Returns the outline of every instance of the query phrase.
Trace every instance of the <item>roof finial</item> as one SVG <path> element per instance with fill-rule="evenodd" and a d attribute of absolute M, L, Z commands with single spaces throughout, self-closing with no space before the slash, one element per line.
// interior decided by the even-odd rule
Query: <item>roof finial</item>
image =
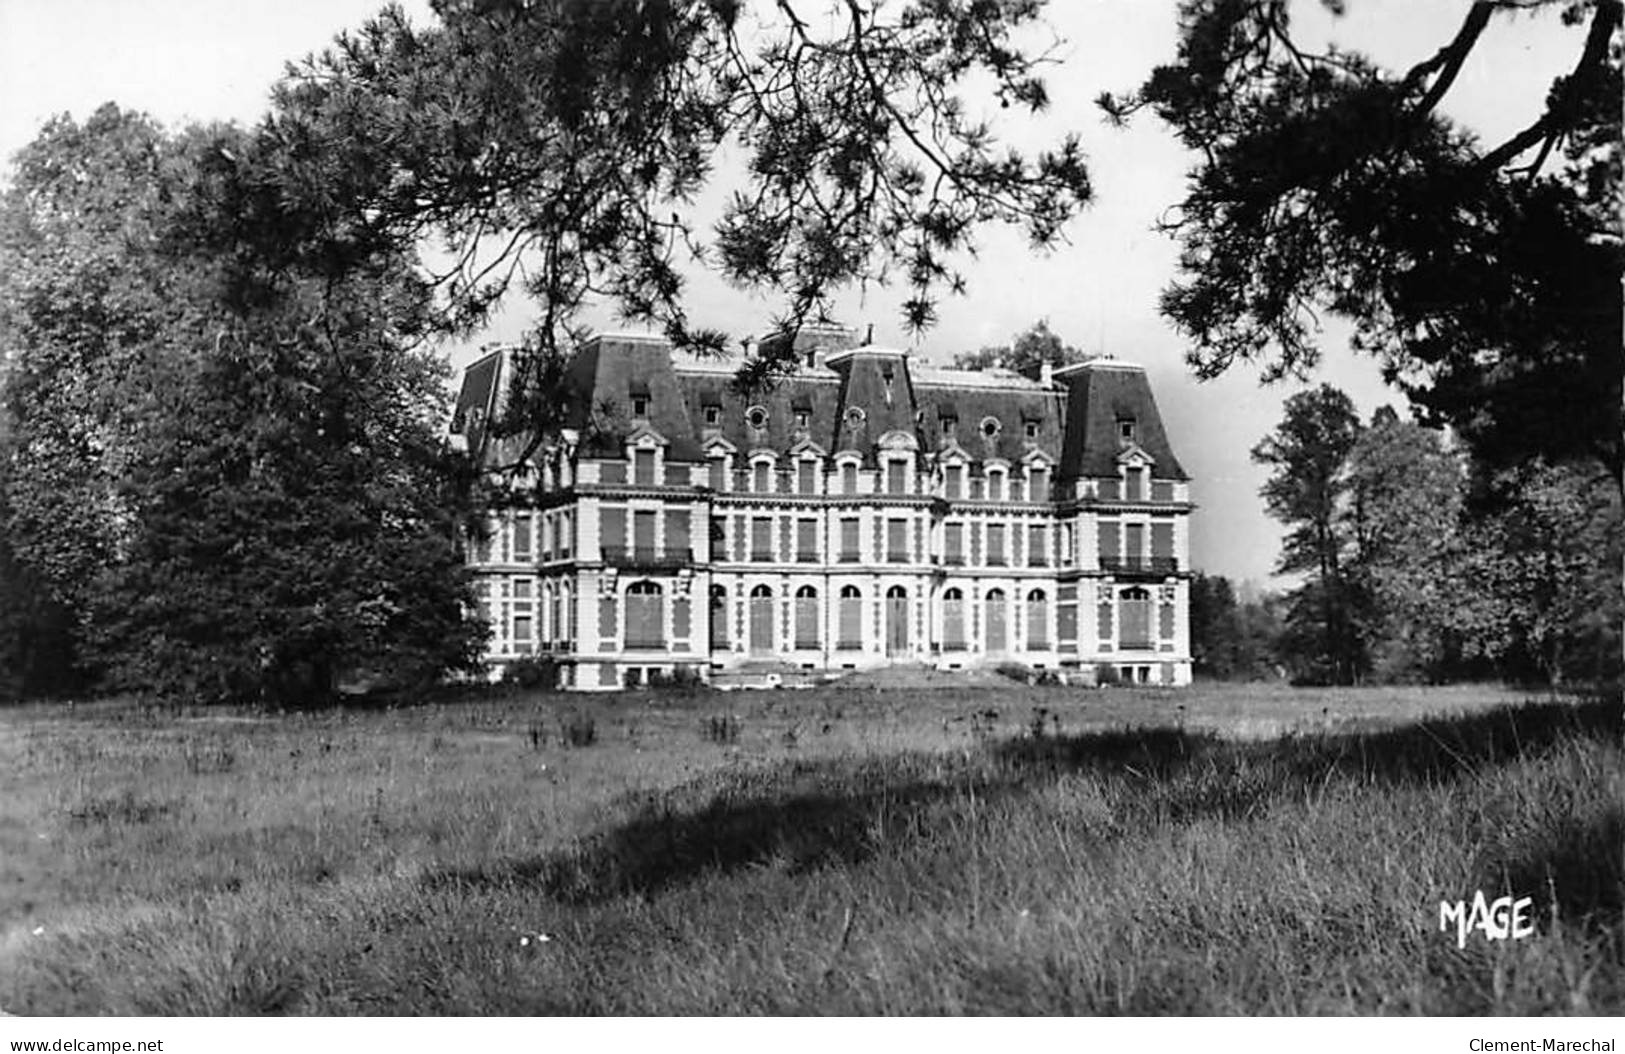
<path fill-rule="evenodd" d="M 865 342 L 866 345 L 873 345 L 873 335 L 874 325 L 872 321 L 867 324 L 867 332 Z"/>

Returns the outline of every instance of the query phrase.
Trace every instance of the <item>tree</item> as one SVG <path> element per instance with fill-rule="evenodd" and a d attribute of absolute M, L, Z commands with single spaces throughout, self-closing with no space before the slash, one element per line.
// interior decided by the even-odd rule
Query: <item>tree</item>
<path fill-rule="evenodd" d="M 1622 541 L 1620 496 L 1617 487 L 1593 466 L 1553 466 L 1538 462 L 1518 470 L 1502 470 L 1480 481 L 1480 492 L 1469 506 L 1452 580 L 1451 628 L 1460 635 L 1469 654 L 1489 658 L 1509 677 L 1556 684 L 1571 680 L 1601 683 L 1620 675 L 1620 628 L 1625 615 L 1621 591 Z"/>
<path fill-rule="evenodd" d="M 1355 322 L 1355 348 L 1381 356 L 1386 372 L 1435 423 L 1450 424 L 1486 463 L 1508 468 L 1538 455 L 1552 461 L 1597 458 L 1618 479 L 1625 464 L 1621 409 L 1622 241 L 1617 207 L 1620 185 L 1621 0 L 1479 0 L 1465 9 L 1458 34 L 1427 59 L 1396 75 L 1351 50 L 1305 48 L 1295 36 L 1286 0 L 1195 0 L 1182 8 L 1180 53 L 1128 98 L 1101 97 L 1102 106 L 1117 120 L 1149 106 L 1199 158 L 1166 229 L 1181 242 L 1180 278 L 1163 293 L 1162 312 L 1194 342 L 1188 358 L 1200 376 L 1214 376 L 1238 361 L 1258 361 L 1267 378 L 1304 374 L 1318 359 L 1316 311 L 1325 310 Z M 1587 28 L 1572 70 L 1556 80 L 1529 125 L 1503 143 L 1482 145 L 1439 111 L 1491 19 L 1555 16 Z"/>
<path fill-rule="evenodd" d="M 1353 630 L 1352 598 L 1347 587 L 1343 563 L 1347 547 L 1342 518 L 1343 501 L 1348 489 L 1344 466 L 1359 437 L 1360 422 L 1347 395 L 1328 385 L 1289 397 L 1281 423 L 1252 450 L 1253 461 L 1274 468 L 1262 491 L 1268 513 L 1289 527 L 1277 565 L 1279 573 L 1306 573 L 1306 583 L 1291 596 L 1288 617 L 1294 641 L 1311 668 L 1309 677 L 1348 684 L 1362 671 Z"/>
<path fill-rule="evenodd" d="M 1037 380 L 1045 363 L 1058 367 L 1083 361 L 1087 356 L 1080 350 L 1066 343 L 1050 330 L 1047 319 L 1041 319 L 1027 330 L 1015 336 L 1012 345 L 986 346 L 975 351 L 956 354 L 951 363 L 956 369 L 985 370 L 992 367 L 1005 368 Z"/>
<path fill-rule="evenodd" d="M 1459 524 L 1463 511 L 1464 477 L 1459 459 L 1445 447 L 1441 433 L 1401 419 L 1390 407 L 1380 407 L 1350 450 L 1346 469 L 1348 500 L 1346 515 L 1352 550 L 1346 569 L 1349 591 L 1357 607 L 1357 635 L 1375 676 L 1382 680 L 1439 679 L 1459 661 L 1459 645 L 1450 631 L 1452 606 L 1459 602 L 1460 588 L 1452 573 L 1460 549 Z"/>
<path fill-rule="evenodd" d="M 0 291 L 10 363 L 4 379 L 7 425 L 0 455 L 0 510 L 19 576 L 73 616 L 77 660 L 99 674 L 102 685 L 194 699 L 320 703 L 342 669 L 373 664 L 423 678 L 471 663 L 479 636 L 452 528 L 468 501 L 440 437 L 446 406 L 443 365 L 411 338 L 422 326 L 427 294 L 402 257 L 384 250 L 351 258 L 342 272 L 318 272 L 296 260 L 270 261 L 231 235 L 235 214 L 213 208 L 235 198 L 236 158 L 250 156 L 254 145 L 233 129 L 194 129 L 173 138 L 143 117 L 108 106 L 82 126 L 59 118 L 23 154 L 0 216 Z"/>
<path fill-rule="evenodd" d="M 957 93 L 969 80 L 986 86 L 1002 107 L 1044 108 L 1043 54 L 1029 54 L 1014 39 L 1037 19 L 1039 0 L 934 0 L 892 12 L 846 0 L 817 18 L 787 0 L 759 19 L 729 0 L 554 0 L 441 0 L 438 25 L 418 30 L 394 7 L 289 73 L 259 134 L 259 156 L 282 161 L 246 175 L 235 213 L 273 259 L 301 255 L 320 270 L 387 246 L 406 253 L 428 235 L 443 237 L 456 263 L 434 277 L 449 326 L 477 324 L 520 274 L 540 313 L 513 388 L 508 428 L 533 433 L 553 418 L 567 394 L 544 382 L 573 336 L 571 320 L 589 297 L 608 296 L 630 320 L 660 324 L 678 346 L 716 351 L 726 343 L 722 332 L 691 324 L 683 305 L 682 256 L 710 266 L 741 286 L 783 293 L 786 329 L 824 312 L 832 293 L 849 282 L 902 280 L 910 290 L 904 321 L 915 328 L 932 323 L 937 295 L 965 288 L 952 260 L 987 222 L 1018 223 L 1038 246 L 1052 245 L 1092 191 L 1075 137 L 1029 156 L 1005 147 Z M 714 158 L 726 150 L 743 156 L 748 173 L 706 246 L 686 212 L 694 195 L 715 177 Z M 740 382 L 759 385 L 797 365 L 788 343 L 745 367 Z"/>

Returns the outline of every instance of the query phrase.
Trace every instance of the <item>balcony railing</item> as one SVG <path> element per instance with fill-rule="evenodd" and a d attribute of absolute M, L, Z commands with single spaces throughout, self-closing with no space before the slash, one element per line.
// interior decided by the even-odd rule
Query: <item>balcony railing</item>
<path fill-rule="evenodd" d="M 991 553 L 987 558 L 986 562 L 987 566 L 994 567 L 1002 567 L 1009 566 L 1006 557 L 1001 554 L 997 555 Z"/>
<path fill-rule="evenodd" d="M 839 562 L 844 563 L 857 563 L 861 562 L 861 557 L 859 551 L 842 551 L 839 556 Z"/>
<path fill-rule="evenodd" d="M 670 549 L 655 547 L 604 546 L 601 551 L 605 563 L 611 566 L 626 568 L 677 568 L 686 566 L 693 562 L 692 553 L 690 549 Z"/>
<path fill-rule="evenodd" d="M 1169 574 L 1179 570 L 1177 557 L 1141 557 L 1137 556 L 1119 557 L 1101 556 L 1100 563 L 1102 570 L 1125 574 Z"/>

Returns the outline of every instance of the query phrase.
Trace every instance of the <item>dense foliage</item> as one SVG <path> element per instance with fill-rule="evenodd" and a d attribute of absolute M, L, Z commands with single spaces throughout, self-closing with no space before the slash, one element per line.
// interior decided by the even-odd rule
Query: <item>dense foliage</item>
<path fill-rule="evenodd" d="M 1364 680 L 1431 680 L 1495 673 L 1515 680 L 1600 682 L 1619 676 L 1621 606 L 1621 511 L 1618 485 L 1595 462 L 1554 465 L 1538 460 L 1517 470 L 1497 470 L 1446 445 L 1440 433 L 1401 419 L 1386 406 L 1362 425 L 1343 392 L 1326 386 L 1289 398 L 1281 425 L 1255 449 L 1255 458 L 1274 469 L 1263 491 L 1269 511 L 1289 527 L 1277 569 L 1304 577 L 1288 595 L 1285 623 L 1274 649 L 1298 679 L 1347 684 Z M 1193 640 L 1206 632 L 1193 594 Z"/>
<path fill-rule="evenodd" d="M 714 0 L 565 0 L 541 5 L 504 0 L 440 0 L 437 24 L 419 29 L 393 8 L 292 71 L 261 134 L 295 162 L 272 173 L 264 200 L 311 192 L 349 220 L 328 230 L 335 255 L 441 236 L 455 261 L 435 278 L 451 324 L 475 324 L 517 280 L 539 312 L 513 392 L 512 427 L 527 432 L 559 409 L 547 372 L 571 340 L 571 321 L 588 297 L 607 297 L 632 321 L 659 324 L 680 348 L 720 350 L 726 335 L 690 321 L 683 303 L 683 266 L 712 266 L 739 286 L 783 295 L 785 326 L 821 314 L 838 288 L 859 281 L 901 281 L 909 290 L 904 322 L 922 328 L 935 318 L 935 297 L 965 288 L 954 261 L 986 222 L 1017 223 L 1037 246 L 1051 245 L 1092 192 L 1077 140 L 1070 137 L 1030 156 L 1004 145 L 961 93 L 970 81 L 1004 107 L 1039 111 L 1049 100 L 1039 73 L 1046 56 L 1029 53 L 1017 38 L 1037 20 L 1040 0 L 932 0 L 897 10 L 845 0 L 815 14 L 794 2 L 763 9 Z M 692 202 L 701 189 L 718 183 L 722 154 L 744 159 L 745 173 L 709 240 L 696 228 Z M 764 353 L 740 380 L 755 385 L 796 366 L 787 344 L 782 354 Z M 263 216 L 270 230 L 285 226 L 272 207 Z"/>
<path fill-rule="evenodd" d="M 1374 354 L 1434 424 L 1450 424 L 1479 457 L 1497 468 L 1519 466 L 1531 458 L 1598 460 L 1617 477 L 1625 466 L 1621 409 L 1622 242 L 1618 209 L 1621 169 L 1621 0 L 1480 0 L 1464 8 L 1459 32 L 1429 58 L 1398 74 L 1384 70 L 1358 51 L 1307 46 L 1297 35 L 1287 0 L 1193 0 L 1183 6 L 1178 59 L 1156 69 L 1133 96 L 1100 100 L 1118 119 L 1147 106 L 1172 128 L 1197 159 L 1183 200 L 1169 214 L 1168 228 L 1181 242 L 1180 277 L 1164 292 L 1163 313 L 1193 341 L 1188 359 L 1201 376 L 1214 376 L 1240 360 L 1258 362 L 1267 376 L 1302 374 L 1318 360 L 1319 311 L 1354 321 L 1357 347 Z M 1503 143 L 1483 144 L 1444 116 L 1442 106 L 1491 20 L 1539 17 L 1583 27 L 1572 70 L 1554 82 L 1544 100 L 1526 99 L 1531 122 Z"/>
<path fill-rule="evenodd" d="M 0 213 L 0 287 L 7 358 L 4 437 L 0 441 L 0 505 L 9 552 L 0 573 L 25 614 L 3 626 L 17 689 L 39 690 L 81 683 L 203 701 L 257 699 L 286 703 L 320 702 L 344 673 L 374 666 L 417 679 L 470 663 L 479 633 L 464 613 L 468 595 L 453 531 L 461 502 L 457 465 L 443 454 L 439 432 L 445 405 L 443 365 L 409 338 L 423 293 L 399 256 L 358 257 L 342 274 L 318 274 L 294 261 L 272 266 L 231 235 L 232 213 L 216 210 L 238 191 L 230 159 L 255 148 L 231 129 L 196 129 L 171 137 L 147 119 L 109 105 L 84 123 L 55 120 L 23 154 Z"/>

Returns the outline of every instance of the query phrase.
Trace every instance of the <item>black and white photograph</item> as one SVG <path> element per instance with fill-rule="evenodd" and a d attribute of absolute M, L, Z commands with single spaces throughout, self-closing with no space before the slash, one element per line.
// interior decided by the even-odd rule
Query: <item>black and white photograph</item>
<path fill-rule="evenodd" d="M 1625 234 L 1622 229 L 1622 0 L 0 0 L 0 1041 L 7 1051 L 430 1050 L 514 1042 L 737 1048 L 1040 1043 L 1323 1050 L 1616 1051 L 1625 1009 L 1625 412 Z M 527 1018 L 623 1019 L 538 1033 Z M 1012 1033 L 941 1018 L 1024 1019 Z"/>

